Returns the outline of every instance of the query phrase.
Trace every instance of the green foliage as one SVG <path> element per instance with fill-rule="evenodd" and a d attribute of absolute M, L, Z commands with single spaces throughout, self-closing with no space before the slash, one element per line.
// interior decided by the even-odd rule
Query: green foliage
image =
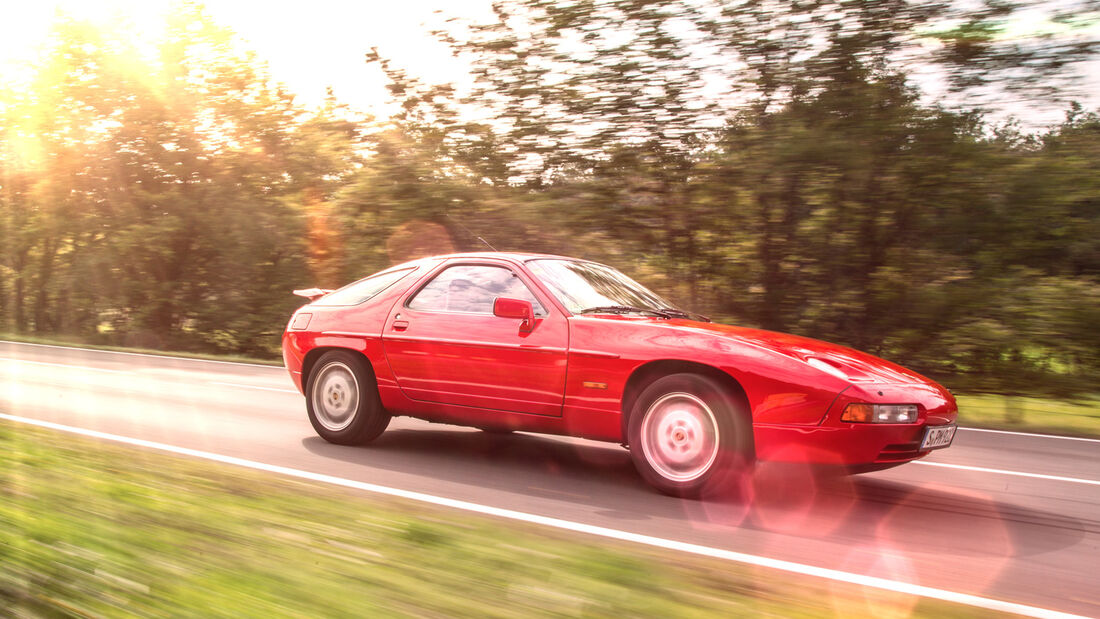
<path fill-rule="evenodd" d="M 1096 52 L 1096 42 L 1069 38 L 1003 36 L 1007 27 L 1038 10 L 1053 22 L 1067 18 L 1065 10 L 996 2 L 971 7 L 898 1 L 782 3 L 700 2 L 552 2 L 517 0 L 496 4 L 499 22 L 470 28 L 450 41 L 473 61 L 479 83 L 473 94 L 502 120 L 495 138 L 516 178 L 541 191 L 527 197 L 557 224 L 580 234 L 598 230 L 647 281 L 693 309 L 737 322 L 838 341 L 911 365 L 951 384 L 986 390 L 1068 393 L 1095 389 L 1098 372 L 1088 311 L 1096 285 L 1097 163 L 1096 117 L 1074 106 L 1064 124 L 1036 137 L 986 124 L 980 111 L 961 111 L 923 104 L 910 72 L 938 73 L 976 102 L 992 91 L 1041 92 L 1074 72 L 1066 70 Z M 706 86 L 718 82 L 732 87 L 733 103 L 705 97 Z M 942 41 L 941 53 L 922 53 L 929 36 Z M 1096 6 L 1073 5 L 1078 19 Z M 589 244 L 585 256 L 602 251 Z"/>
<path fill-rule="evenodd" d="M 149 58 L 127 42 L 73 21 L 59 21 L 46 63 L 29 92 L 8 95 L 2 135 L 2 211 L 6 225 L 16 232 L 0 258 L 13 285 L 3 295 L 12 309 L 0 319 L 17 332 L 93 334 L 110 343 L 267 355 L 275 353 L 281 327 L 295 303 L 286 291 L 308 282 L 305 195 L 324 201 L 354 161 L 355 125 L 338 120 L 334 106 L 308 115 L 250 58 L 235 50 L 228 35 L 197 8 L 187 7 L 173 17 L 157 58 Z"/>
<path fill-rule="evenodd" d="M 181 9 L 156 56 L 143 55 L 123 38 L 63 19 L 31 89 L 0 95 L 0 328 L 24 333 L 80 336 L 103 343 L 274 357 L 296 287 L 332 287 L 417 255 L 494 247 L 583 256 L 617 265 L 687 308 L 724 320 L 838 341 L 914 367 L 954 387 L 1008 393 L 1069 394 L 1095 390 L 1100 372 L 1096 309 L 1100 302 L 1100 117 L 1074 104 L 1062 124 L 1037 134 L 1022 133 L 1013 123 L 991 124 L 978 104 L 1006 94 L 1062 92 L 1075 67 L 1096 51 L 1083 25 L 1096 16 L 1095 2 L 1073 2 L 1045 8 L 1033 2 L 942 3 L 889 0 L 804 2 L 511 0 L 496 4 L 497 22 L 453 26 L 444 36 L 473 67 L 474 88 L 423 84 L 374 51 L 366 58 L 386 72 L 398 113 L 384 121 L 357 117 L 333 101 L 315 111 L 304 110 L 198 8 Z M 936 77 L 965 97 L 972 110 L 930 103 L 916 75 Z M 1019 34 L 1021 22 L 1037 16 L 1066 33 Z"/>
<path fill-rule="evenodd" d="M 1092 437 L 1100 437 L 1100 399 L 1095 396 L 1069 400 L 1059 400 L 1011 395 L 961 395 L 957 397 L 960 409 L 968 426 Z"/>

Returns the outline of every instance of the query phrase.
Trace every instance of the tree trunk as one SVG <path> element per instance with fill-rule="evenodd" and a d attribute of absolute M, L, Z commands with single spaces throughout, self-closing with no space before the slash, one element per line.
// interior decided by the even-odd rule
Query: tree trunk
<path fill-rule="evenodd" d="M 763 228 L 760 241 L 759 258 L 764 271 L 761 283 L 763 290 L 762 302 L 758 316 L 759 323 L 762 328 L 772 330 L 782 330 L 782 321 L 779 306 L 783 297 L 783 278 L 780 267 L 781 251 L 777 247 L 777 236 L 776 225 L 771 221 L 773 208 L 771 197 L 761 196 Z"/>
<path fill-rule="evenodd" d="M 41 258 L 35 298 L 34 313 L 34 331 L 39 334 L 51 331 L 53 327 L 50 323 L 48 309 L 50 285 L 53 274 L 57 244 L 54 239 L 47 239 Z"/>
<path fill-rule="evenodd" d="M 6 288 L 2 270 L 0 270 L 0 332 L 4 331 L 8 323 L 7 308 L 7 299 Z"/>
<path fill-rule="evenodd" d="M 773 198 L 767 195 L 761 196 L 763 228 L 760 251 L 760 259 L 764 269 L 763 286 L 764 291 L 763 304 L 760 314 L 761 328 L 778 331 L 786 330 L 788 317 L 784 315 L 784 307 L 791 304 L 790 298 L 792 277 L 783 267 L 783 263 L 796 248 L 798 222 L 801 218 L 802 201 L 798 179 L 801 172 L 796 170 L 785 178 L 782 194 Z"/>
<path fill-rule="evenodd" d="M 856 271 L 855 279 L 860 287 L 860 294 L 862 301 L 862 327 L 855 332 L 855 346 L 861 350 L 877 350 L 881 340 L 875 333 L 882 314 L 881 304 L 873 288 L 874 275 L 885 262 L 886 250 L 883 236 L 880 232 L 877 220 L 883 208 L 881 181 L 882 166 L 874 166 L 869 177 L 864 200 L 864 217 L 859 229 L 859 239 L 866 256 L 864 264 Z"/>
<path fill-rule="evenodd" d="M 25 284 L 22 273 L 18 273 L 15 279 L 14 318 L 14 331 L 17 333 L 25 333 L 24 301 L 25 295 Z"/>
<path fill-rule="evenodd" d="M 15 271 L 14 280 L 14 332 L 23 334 L 26 330 L 25 301 L 26 292 L 25 281 L 27 256 L 30 249 L 25 248 L 17 252 L 13 265 Z"/>

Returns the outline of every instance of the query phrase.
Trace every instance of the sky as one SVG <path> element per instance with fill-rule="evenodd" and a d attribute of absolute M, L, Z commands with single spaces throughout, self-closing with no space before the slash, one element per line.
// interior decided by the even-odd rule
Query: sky
<path fill-rule="evenodd" d="M 364 56 L 371 47 L 378 47 L 382 55 L 429 83 L 462 82 L 468 67 L 452 56 L 446 46 L 429 34 L 432 28 L 444 24 L 439 13 L 479 21 L 492 21 L 491 0 L 275 0 L 263 2 L 239 0 L 204 0 L 200 2 L 218 23 L 236 32 L 244 45 L 269 64 L 273 76 L 298 96 L 298 101 L 310 107 L 319 106 L 330 86 L 338 100 L 359 111 L 385 117 L 389 111 L 383 73 L 365 62 Z M 163 27 L 163 17 L 175 0 L 2 0 L 5 19 L 0 21 L 0 83 L 29 79 L 33 62 L 44 45 L 54 16 L 59 11 L 108 26 L 127 21 L 140 31 L 134 38 L 148 37 Z M 1020 117 L 1025 127 L 1038 128 L 1059 122 L 1066 106 L 1045 105 L 1035 108 L 1014 107 L 1006 112 Z M 1091 108 L 1100 104 L 1100 60 L 1089 63 L 1085 77 L 1086 91 L 1097 93 L 1085 104 Z M 1017 27 L 1027 30 L 1039 28 L 1043 21 L 1023 19 Z M 923 86 L 928 93 L 937 90 L 931 81 Z M 1092 26 L 1100 37 L 1100 22 Z"/>
<path fill-rule="evenodd" d="M 450 15 L 482 20 L 492 19 L 491 0 L 272 0 L 264 2 L 237 0 L 205 0 L 201 3 L 216 21 L 237 33 L 246 47 L 254 50 L 261 59 L 269 63 L 274 78 L 286 84 L 309 107 L 322 103 L 327 87 L 332 87 L 337 98 L 358 110 L 376 113 L 385 108 L 385 81 L 381 72 L 368 66 L 363 57 L 371 47 L 378 47 L 382 55 L 431 82 L 451 81 L 456 73 L 467 69 L 451 55 L 446 46 L 431 37 L 429 25 L 443 23 L 435 11 L 442 8 Z M 0 80 L 25 78 L 27 63 L 32 63 L 46 41 L 51 21 L 59 10 L 76 17 L 107 25 L 122 15 L 140 30 L 159 30 L 171 2 L 164 0 L 2 0 L 5 19 L 0 20 Z"/>

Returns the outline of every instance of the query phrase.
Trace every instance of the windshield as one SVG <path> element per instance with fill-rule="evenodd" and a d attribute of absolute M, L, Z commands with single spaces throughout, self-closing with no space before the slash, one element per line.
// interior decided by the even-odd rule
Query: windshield
<path fill-rule="evenodd" d="M 672 305 L 654 293 L 613 268 L 594 263 L 555 259 L 540 259 L 527 262 L 530 271 L 543 282 L 553 295 L 571 312 L 576 314 L 588 309 L 612 306 L 626 306 L 651 309 L 674 309 Z"/>

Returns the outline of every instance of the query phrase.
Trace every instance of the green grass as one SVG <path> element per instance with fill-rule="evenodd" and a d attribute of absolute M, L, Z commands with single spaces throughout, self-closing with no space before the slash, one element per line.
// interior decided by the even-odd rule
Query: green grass
<path fill-rule="evenodd" d="M 107 345 L 89 342 L 85 339 L 73 337 L 43 337 L 9 333 L 0 333 L 0 341 L 7 341 L 25 343 L 86 348 L 96 350 L 135 353 L 186 358 L 278 366 L 282 366 L 282 360 L 234 355 L 175 351 Z"/>
<path fill-rule="evenodd" d="M 891 614 L 943 617 L 988 614 L 977 609 L 851 586 L 501 520 L 149 451 L 123 447 L 0 421 L 0 608 L 15 616 L 457 616 L 488 617 L 572 615 L 601 616 L 814 616 Z"/>
<path fill-rule="evenodd" d="M 1057 400 L 1048 398 L 994 395 L 960 395 L 956 397 L 959 407 L 959 425 L 988 428 L 1062 434 L 1090 437 L 1100 437 L 1100 395 L 1074 400 Z"/>

